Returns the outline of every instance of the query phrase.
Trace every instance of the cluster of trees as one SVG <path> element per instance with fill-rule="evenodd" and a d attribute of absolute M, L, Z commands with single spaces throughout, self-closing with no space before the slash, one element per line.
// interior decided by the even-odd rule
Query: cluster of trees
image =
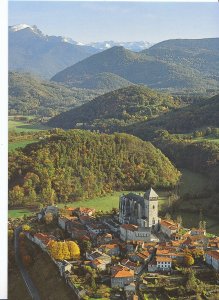
<path fill-rule="evenodd" d="M 209 176 L 212 176 L 212 182 L 216 184 L 219 179 L 218 164 L 219 166 L 219 159 L 218 155 L 219 151 L 219 146 L 217 143 L 205 142 L 200 143 L 189 140 L 184 139 L 170 134 L 167 131 L 163 130 L 159 132 L 159 136 L 154 140 L 154 144 L 173 162 L 180 168 L 186 168 L 192 171 L 203 173 Z"/>
<path fill-rule="evenodd" d="M 197 130 L 193 133 L 193 137 L 195 138 L 200 137 L 206 137 L 210 136 L 215 138 L 219 138 L 219 128 L 206 127 L 208 128 L 204 128 Z"/>
<path fill-rule="evenodd" d="M 78 259 L 80 256 L 80 249 L 76 242 L 72 241 L 57 241 L 53 240 L 49 242 L 48 247 L 49 250 L 52 257 L 57 260 L 63 260 Z"/>
<path fill-rule="evenodd" d="M 106 127 L 114 127 L 118 130 L 121 126 L 125 126 L 134 123 L 147 120 L 179 106 L 179 101 L 176 100 L 171 96 L 167 94 L 162 94 L 143 86 L 134 85 L 101 95 L 88 103 L 64 113 L 48 121 L 48 125 L 64 128 L 73 128 L 76 124 L 81 123 L 86 127 L 90 126 L 105 131 Z"/>
<path fill-rule="evenodd" d="M 103 195 L 113 190 L 132 189 L 144 189 L 150 186 L 168 188 L 174 187 L 177 183 L 180 177 L 180 173 L 163 154 L 150 143 L 142 141 L 135 137 L 124 134 L 115 134 L 111 135 L 92 133 L 87 131 L 77 130 L 71 130 L 67 131 L 59 130 L 54 130 L 50 137 L 38 143 L 26 146 L 23 150 L 16 151 L 9 154 L 9 204 L 13 206 L 39 202 L 44 203 L 67 202 L 90 197 Z"/>

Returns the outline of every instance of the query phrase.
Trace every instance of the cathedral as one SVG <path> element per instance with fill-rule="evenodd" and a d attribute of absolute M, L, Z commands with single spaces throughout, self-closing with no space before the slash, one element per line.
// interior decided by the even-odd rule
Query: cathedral
<path fill-rule="evenodd" d="M 119 222 L 122 224 L 132 224 L 141 229 L 145 228 L 149 229 L 153 231 L 157 228 L 159 222 L 158 215 L 158 196 L 154 190 L 151 188 L 143 194 L 145 195 L 139 195 L 132 193 L 127 194 L 120 197 L 119 206 Z"/>

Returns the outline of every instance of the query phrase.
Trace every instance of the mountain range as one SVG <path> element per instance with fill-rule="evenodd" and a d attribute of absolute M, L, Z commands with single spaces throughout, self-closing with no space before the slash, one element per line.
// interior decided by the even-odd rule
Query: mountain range
<path fill-rule="evenodd" d="M 105 50 L 111 48 L 115 46 L 122 46 L 127 49 L 132 51 L 137 52 L 141 51 L 150 47 L 154 44 L 146 41 L 142 41 L 124 42 L 106 41 L 102 41 L 104 42 L 92 42 L 85 45 L 90 46 L 91 46 L 100 50 Z"/>
<path fill-rule="evenodd" d="M 30 72 L 41 76 L 48 79 L 60 71 L 92 55 L 101 51 L 117 45 L 121 45 L 128 49 L 135 51 L 140 51 L 145 49 L 152 45 L 151 43 L 145 41 L 127 42 L 116 42 L 112 41 L 94 42 L 85 44 L 74 40 L 72 38 L 60 36 L 49 36 L 44 34 L 38 29 L 36 25 L 18 24 L 19 25 L 9 26 L 9 70 L 13 71 Z"/>
<path fill-rule="evenodd" d="M 15 26 L 9 26 L 9 70 L 24 72 L 30 72 L 41 76 L 45 78 L 49 78 L 58 72 L 93 54 L 98 52 L 99 50 L 92 47 L 78 44 L 78 43 L 64 37 L 58 36 L 51 36 L 45 35 L 35 26 L 31 26 L 24 24 L 20 24 Z"/>
<path fill-rule="evenodd" d="M 59 82 L 64 82 L 76 86 L 82 84 L 97 74 L 106 72 L 113 73 L 135 84 L 143 84 L 155 89 L 195 89 L 199 91 L 207 89 L 218 89 L 219 85 L 219 79 L 217 75 L 219 68 L 218 62 L 219 60 L 219 51 L 217 47 L 219 44 L 219 38 L 213 39 L 191 40 L 170 40 L 157 44 L 146 50 L 137 53 L 126 49 L 120 46 L 116 46 L 91 56 L 67 68 L 53 76 L 52 80 Z"/>

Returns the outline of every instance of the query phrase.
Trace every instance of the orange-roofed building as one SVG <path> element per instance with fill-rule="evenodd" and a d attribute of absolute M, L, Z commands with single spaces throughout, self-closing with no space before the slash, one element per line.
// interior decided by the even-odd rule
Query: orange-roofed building
<path fill-rule="evenodd" d="M 205 253 L 205 257 L 206 263 L 210 265 L 217 271 L 219 271 L 219 250 L 210 250 Z"/>
<path fill-rule="evenodd" d="M 161 231 L 169 237 L 171 237 L 171 235 L 177 232 L 178 232 L 179 229 L 179 225 L 173 221 L 171 220 L 162 220 L 161 219 L 160 224 Z"/>
<path fill-rule="evenodd" d="M 172 258 L 164 256 L 156 256 L 157 270 L 160 271 L 158 270 L 166 271 L 170 271 L 172 267 Z"/>
<path fill-rule="evenodd" d="M 130 283 L 134 282 L 134 271 L 122 266 L 116 270 L 115 269 L 113 273 L 112 271 L 111 280 L 111 287 L 119 287 L 123 288 L 125 285 L 129 285 Z"/>

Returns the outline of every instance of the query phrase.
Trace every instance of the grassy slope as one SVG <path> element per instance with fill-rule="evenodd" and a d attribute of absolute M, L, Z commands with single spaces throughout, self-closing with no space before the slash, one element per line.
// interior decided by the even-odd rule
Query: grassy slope
<path fill-rule="evenodd" d="M 32 139 L 28 140 L 23 140 L 14 142 L 10 142 L 8 146 L 8 151 L 12 151 L 18 148 L 23 148 L 27 145 L 31 143 L 37 142 L 37 140 L 33 140 Z"/>
<path fill-rule="evenodd" d="M 46 126 L 38 123 L 29 124 L 23 121 L 16 121 L 12 119 L 14 117 L 9 117 L 8 125 L 9 135 L 11 130 L 12 131 L 19 133 L 22 132 L 29 132 L 31 133 L 44 130 L 48 130 L 50 128 Z M 23 148 L 28 144 L 32 143 L 37 142 L 37 140 L 29 139 L 22 139 L 22 135 L 19 141 L 9 142 L 8 149 L 8 151 L 11 151 L 21 147 L 22 148 Z M 31 119 L 31 115 L 29 118 Z"/>
<path fill-rule="evenodd" d="M 35 123 L 31 124 L 26 123 L 22 121 L 15 121 L 10 118 L 9 117 L 8 128 L 9 132 L 11 131 L 15 131 L 19 133 L 20 132 L 34 132 L 43 130 L 47 130 L 50 128 L 44 125 Z"/>
<path fill-rule="evenodd" d="M 101 197 L 97 197 L 87 200 L 79 201 L 72 203 L 68 203 L 67 206 L 78 207 L 78 206 L 85 207 L 89 207 L 94 208 L 98 210 L 108 211 L 115 207 L 118 208 L 119 196 L 123 193 L 129 193 L 127 191 L 115 192 L 111 194 Z M 181 170 L 182 174 L 183 174 L 179 191 L 181 196 L 191 192 L 195 193 L 205 189 L 209 185 L 209 181 L 205 176 L 186 170 Z M 195 213 L 180 211 L 179 213 L 182 217 L 184 226 L 191 227 L 198 226 L 199 218 L 199 213 Z M 207 229 L 212 233 L 219 234 L 219 223 L 217 220 L 204 216 L 207 223 Z M 159 197 L 159 209 L 161 210 L 167 206 L 168 206 L 168 199 L 165 192 L 158 192 Z M 31 212 L 25 209 L 21 209 L 17 210 L 9 210 L 9 217 L 13 218 L 17 217 L 21 217 L 25 214 L 31 214 Z M 191 208 L 191 200 L 182 203 L 183 208 L 186 208 L 186 205 Z M 192 200 L 194 205 L 198 205 L 199 199 Z M 66 204 L 59 204 L 58 207 L 64 207 Z M 201 199 L 201 201 L 205 201 L 205 199 Z"/>

